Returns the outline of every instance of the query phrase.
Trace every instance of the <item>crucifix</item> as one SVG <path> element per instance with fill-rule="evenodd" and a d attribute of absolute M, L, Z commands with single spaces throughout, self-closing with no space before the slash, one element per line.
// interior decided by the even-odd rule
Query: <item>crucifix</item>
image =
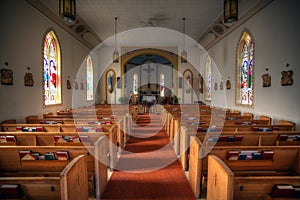
<path fill-rule="evenodd" d="M 147 69 L 143 69 L 143 71 L 147 72 L 148 83 L 148 87 L 150 90 L 150 76 L 152 71 L 155 71 L 155 69 L 151 69 L 150 67 L 150 63 L 149 62 L 148 67 Z"/>

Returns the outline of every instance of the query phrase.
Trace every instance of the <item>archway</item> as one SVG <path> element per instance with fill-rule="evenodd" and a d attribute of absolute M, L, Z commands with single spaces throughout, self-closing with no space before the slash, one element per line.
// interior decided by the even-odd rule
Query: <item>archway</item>
<path fill-rule="evenodd" d="M 139 79 L 144 81 L 140 81 L 139 88 L 139 92 L 141 91 L 145 92 L 147 87 L 149 88 L 151 93 L 156 93 L 157 95 L 158 78 L 161 67 L 159 69 L 156 65 L 156 71 L 155 69 L 156 76 L 151 76 L 152 80 L 149 80 L 149 75 L 153 69 L 151 69 L 150 63 L 154 63 L 166 66 L 172 66 L 172 74 L 170 82 L 168 86 L 170 89 L 173 88 L 173 93 L 177 96 L 177 89 L 178 85 L 177 81 L 178 77 L 178 59 L 177 55 L 171 52 L 165 50 L 150 48 L 143 48 L 145 49 L 140 49 L 127 52 L 122 54 L 121 59 L 121 75 L 122 79 L 121 83 L 121 96 L 129 96 L 128 92 L 132 91 L 131 83 L 127 84 L 128 79 L 127 77 L 132 75 L 132 78 L 134 73 L 137 69 L 132 71 L 129 66 L 130 62 L 134 61 L 136 66 L 142 66 L 139 67 L 140 73 Z M 141 71 L 148 71 L 148 78 L 145 77 Z M 146 67 L 144 64 L 148 64 Z M 126 74 L 131 71 L 128 75 Z M 147 85 L 144 83 L 147 82 Z M 156 79 L 152 78 L 156 77 Z M 142 69 L 146 68 L 148 69 Z"/>

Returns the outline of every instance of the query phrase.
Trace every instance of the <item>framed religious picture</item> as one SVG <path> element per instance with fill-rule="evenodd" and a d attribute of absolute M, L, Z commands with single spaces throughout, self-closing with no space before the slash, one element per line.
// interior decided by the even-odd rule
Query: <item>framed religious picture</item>
<path fill-rule="evenodd" d="M 116 78 L 116 74 L 115 74 L 114 70 L 111 69 L 107 71 L 106 76 L 106 82 L 107 90 L 109 93 L 113 93 L 115 85 Z"/>
<path fill-rule="evenodd" d="M 11 69 L 7 69 L 3 68 L 5 69 L 1 69 L 1 84 L 4 85 L 13 85 L 13 71 Z"/>
<path fill-rule="evenodd" d="M 282 75 L 281 78 L 281 85 L 284 86 L 289 86 L 293 85 L 293 71 L 291 70 L 287 70 L 289 71 L 282 71 L 281 74 Z"/>
<path fill-rule="evenodd" d="M 184 89 L 187 94 L 191 93 L 193 84 L 193 75 L 191 70 L 187 69 L 188 70 L 185 70 L 183 74 L 184 78 Z"/>
<path fill-rule="evenodd" d="M 270 77 L 269 73 L 266 73 L 261 76 L 262 78 L 262 86 L 265 87 L 270 87 L 271 85 L 271 75 Z M 268 72 L 268 70 L 270 69 L 266 68 L 266 72 Z"/>

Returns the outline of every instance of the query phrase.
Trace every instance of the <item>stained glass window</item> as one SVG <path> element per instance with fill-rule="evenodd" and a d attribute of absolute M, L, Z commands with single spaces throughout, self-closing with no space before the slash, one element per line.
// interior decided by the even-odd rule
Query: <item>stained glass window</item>
<path fill-rule="evenodd" d="M 56 36 L 54 32 L 50 30 L 46 35 L 44 39 L 44 47 L 43 56 L 44 60 L 43 73 L 43 83 L 44 105 L 46 105 L 44 106 L 61 104 L 62 103 L 61 92 L 61 66 L 60 47 Z"/>
<path fill-rule="evenodd" d="M 163 97 L 165 96 L 165 75 L 164 74 L 160 74 L 160 96 Z"/>
<path fill-rule="evenodd" d="M 211 58 L 208 56 L 206 60 L 205 72 L 206 78 L 206 83 L 205 100 L 207 101 L 211 101 L 212 93 L 211 91 L 212 87 L 212 75 L 211 62 Z"/>
<path fill-rule="evenodd" d="M 138 94 L 138 76 L 136 72 L 133 76 L 133 94 Z"/>
<path fill-rule="evenodd" d="M 92 101 L 94 99 L 93 96 L 93 67 L 92 60 L 90 56 L 88 56 L 87 61 L 87 99 L 88 101 Z"/>
<path fill-rule="evenodd" d="M 253 106 L 253 92 L 254 94 L 253 87 L 253 78 L 254 61 L 253 63 L 254 55 L 254 47 L 253 40 L 247 31 L 245 31 L 242 36 L 239 42 L 238 48 L 237 61 L 237 81 L 238 79 L 237 86 L 237 100 L 236 98 L 237 104 L 242 105 Z"/>

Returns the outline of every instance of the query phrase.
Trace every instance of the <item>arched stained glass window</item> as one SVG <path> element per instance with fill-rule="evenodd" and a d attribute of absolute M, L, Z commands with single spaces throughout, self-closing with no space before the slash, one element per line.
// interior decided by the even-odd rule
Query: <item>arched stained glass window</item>
<path fill-rule="evenodd" d="M 212 93 L 212 74 L 211 59 L 209 55 L 206 60 L 205 69 L 206 82 L 205 93 L 205 100 L 207 101 L 211 101 Z"/>
<path fill-rule="evenodd" d="M 138 76 L 136 72 L 133 76 L 133 94 L 138 94 Z"/>
<path fill-rule="evenodd" d="M 253 39 L 248 32 L 249 31 L 244 31 L 239 41 L 237 52 L 237 73 L 236 102 L 238 105 L 253 106 L 253 101 L 254 87 L 254 78 L 253 74 L 254 68 L 254 46 Z"/>
<path fill-rule="evenodd" d="M 162 72 L 162 74 L 160 74 L 160 96 L 163 97 L 165 96 L 165 76 Z"/>
<path fill-rule="evenodd" d="M 87 61 L 87 66 L 86 70 L 87 76 L 87 99 L 88 101 L 92 101 L 94 99 L 93 94 L 93 66 L 91 56 L 88 56 Z"/>
<path fill-rule="evenodd" d="M 61 90 L 61 56 L 59 43 L 55 34 L 54 31 L 50 30 L 46 35 L 44 39 L 43 57 L 44 61 L 43 72 L 43 98 L 44 104 L 45 106 L 61 104 L 62 103 Z"/>

